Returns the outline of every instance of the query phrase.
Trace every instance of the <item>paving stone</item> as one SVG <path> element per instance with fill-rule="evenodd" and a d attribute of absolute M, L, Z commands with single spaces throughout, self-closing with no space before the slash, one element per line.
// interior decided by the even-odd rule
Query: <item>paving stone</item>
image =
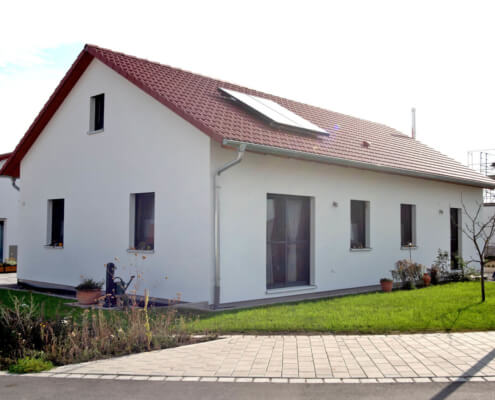
<path fill-rule="evenodd" d="M 378 378 L 378 382 L 381 383 L 395 383 L 395 380 L 391 378 Z"/>
<path fill-rule="evenodd" d="M 418 378 L 413 378 L 414 382 L 419 383 L 429 383 L 431 382 L 430 378 L 422 377 Z"/>
<path fill-rule="evenodd" d="M 328 383 L 342 383 L 342 379 L 334 378 L 327 378 L 323 380 L 325 381 L 323 382 Z"/>
<path fill-rule="evenodd" d="M 131 380 L 132 378 L 132 376 L 130 375 L 120 375 L 115 378 L 117 380 Z"/>
<path fill-rule="evenodd" d="M 164 381 L 165 379 L 165 377 L 161 376 L 153 376 L 149 378 L 149 381 Z"/>
<path fill-rule="evenodd" d="M 273 383 L 288 383 L 289 381 L 289 379 L 287 378 L 272 378 L 271 381 Z"/>
<path fill-rule="evenodd" d="M 289 381 L 289 383 L 306 383 L 306 379 L 300 378 L 290 378 Z"/>
<path fill-rule="evenodd" d="M 203 382 L 217 382 L 218 378 L 214 377 L 202 377 L 200 381 Z"/>
<path fill-rule="evenodd" d="M 219 377 L 218 380 L 218 382 L 229 383 L 234 382 L 235 380 L 235 378 L 227 377 Z"/>
<path fill-rule="evenodd" d="M 323 383 L 324 382 L 323 379 L 317 378 L 307 378 L 306 381 L 306 383 L 315 384 L 319 383 Z"/>
<path fill-rule="evenodd" d="M 236 377 L 235 382 L 240 383 L 249 383 L 253 382 L 253 378 L 237 378 Z M 260 379 L 259 377 L 258 379 Z"/>
<path fill-rule="evenodd" d="M 430 379 L 434 382 L 443 383 L 450 382 L 450 379 L 446 377 L 434 377 Z"/>
<path fill-rule="evenodd" d="M 173 382 L 182 381 L 183 377 L 179 376 L 167 376 L 166 379 L 166 381 L 169 381 Z"/>
<path fill-rule="evenodd" d="M 182 381 L 185 382 L 198 382 L 200 379 L 200 377 L 193 377 L 189 376 L 187 377 L 183 377 Z"/>

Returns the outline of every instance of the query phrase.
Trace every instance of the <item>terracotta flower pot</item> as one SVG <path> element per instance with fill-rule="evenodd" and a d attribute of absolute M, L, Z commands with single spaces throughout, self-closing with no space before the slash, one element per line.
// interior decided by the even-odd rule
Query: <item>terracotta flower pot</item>
<path fill-rule="evenodd" d="M 99 289 L 92 289 L 90 290 L 77 290 L 76 292 L 76 296 L 79 303 L 79 304 L 84 305 L 89 305 L 97 303 L 98 299 L 102 296 L 102 291 Z"/>
<path fill-rule="evenodd" d="M 428 273 L 424 273 L 423 277 L 423 281 L 426 288 L 427 287 L 430 285 L 431 281 L 431 277 Z"/>
<path fill-rule="evenodd" d="M 393 281 L 391 280 L 380 280 L 381 288 L 383 292 L 391 292 L 393 287 Z"/>

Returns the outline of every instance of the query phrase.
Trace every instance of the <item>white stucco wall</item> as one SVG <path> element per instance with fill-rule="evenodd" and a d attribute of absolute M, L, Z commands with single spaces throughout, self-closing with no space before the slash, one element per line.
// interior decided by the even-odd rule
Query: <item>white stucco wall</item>
<path fill-rule="evenodd" d="M 3 255 L 4 260 L 9 257 L 9 246 L 18 245 L 18 223 L 19 201 L 19 192 L 13 188 L 10 177 L 0 176 L 0 220 L 4 222 Z M 1 167 L 5 161 L 0 161 L 0 169 Z M 20 184 L 18 180 L 16 184 Z"/>
<path fill-rule="evenodd" d="M 495 215 L 495 204 L 491 204 L 489 205 L 485 205 L 483 209 L 483 217 L 485 221 L 487 221 Z M 495 235 L 491 238 L 490 242 L 490 246 L 494 246 L 495 248 Z"/>
<path fill-rule="evenodd" d="M 251 153 L 246 153 L 244 160 L 221 175 L 219 181 L 221 188 L 221 303 L 231 302 L 378 284 L 381 277 L 391 277 L 390 271 L 394 266 L 395 261 L 409 257 L 409 251 L 400 248 L 400 203 L 416 204 L 416 225 L 417 249 L 412 250 L 412 259 L 429 267 L 437 255 L 437 249 L 450 250 L 450 226 L 449 207 L 461 208 L 461 193 L 466 204 L 474 206 L 477 201 L 481 201 L 481 189 L 464 186 L 328 165 L 318 163 Z M 317 287 L 310 290 L 266 293 L 266 207 L 268 193 L 307 196 L 313 198 L 314 228 L 313 232 L 312 283 Z M 370 201 L 370 251 L 350 251 L 350 199 Z M 215 167 L 235 157 L 235 151 L 222 148 L 216 143 L 212 143 L 212 158 Z M 462 242 L 462 256 L 467 259 L 473 253 L 472 244 L 463 237 Z"/>
<path fill-rule="evenodd" d="M 19 279 L 73 286 L 78 284 L 81 276 L 102 280 L 105 276 L 104 264 L 113 260 L 117 266 L 117 275 L 127 279 L 132 274 L 139 274 L 139 293 L 148 288 L 152 296 L 174 298 L 179 294 L 185 301 L 205 301 L 211 297 L 212 264 L 211 223 L 210 146 L 208 137 L 107 67 L 95 60 L 90 65 L 21 163 L 22 191 Z M 130 194 L 155 191 L 155 249 L 153 254 L 135 254 L 126 252 L 130 245 Z M 48 199 L 65 198 L 64 249 L 46 248 Z M 103 133 L 88 135 L 90 97 L 105 92 L 105 124 Z"/>

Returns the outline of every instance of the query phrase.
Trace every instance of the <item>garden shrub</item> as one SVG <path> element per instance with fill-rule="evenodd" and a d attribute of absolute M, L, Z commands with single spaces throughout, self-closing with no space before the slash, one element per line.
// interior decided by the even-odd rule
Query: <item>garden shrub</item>
<path fill-rule="evenodd" d="M 40 358 L 29 357 L 25 357 L 20 359 L 14 364 L 10 365 L 8 369 L 10 373 L 22 374 L 25 373 L 32 373 L 44 371 L 53 368 L 53 363 Z"/>
<path fill-rule="evenodd" d="M 404 259 L 396 262 L 396 269 L 391 271 L 393 279 L 402 283 L 402 288 L 415 288 L 415 282 L 422 279 L 425 268 L 422 264 L 412 262 L 412 261 Z"/>

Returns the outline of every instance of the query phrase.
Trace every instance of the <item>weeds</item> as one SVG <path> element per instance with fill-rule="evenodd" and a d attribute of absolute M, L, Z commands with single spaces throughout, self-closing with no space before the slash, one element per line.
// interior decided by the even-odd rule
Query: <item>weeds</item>
<path fill-rule="evenodd" d="M 75 317 L 55 318 L 49 321 L 43 317 L 43 313 L 32 299 L 28 301 L 12 297 L 11 301 L 13 305 L 10 309 L 0 304 L 0 356 L 5 366 L 11 365 L 13 361 L 32 356 L 34 352 L 42 352 L 44 358 L 56 365 L 82 362 L 97 359 L 171 347 L 192 342 L 192 338 L 186 330 L 186 324 L 183 318 L 177 316 L 177 311 L 172 309 L 165 312 L 149 314 L 147 303 L 145 308 L 131 307 L 119 312 L 107 312 L 100 310 L 86 310 L 80 315 Z"/>

